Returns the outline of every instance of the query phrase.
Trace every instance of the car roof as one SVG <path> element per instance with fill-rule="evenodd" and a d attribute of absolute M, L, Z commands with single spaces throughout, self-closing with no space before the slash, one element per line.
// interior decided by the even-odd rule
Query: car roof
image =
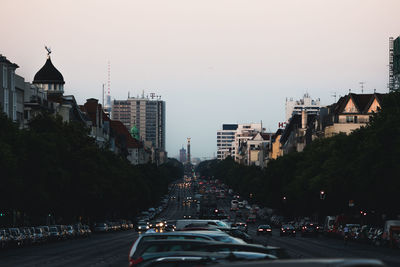
<path fill-rule="evenodd" d="M 242 262 L 222 264 L 219 266 L 227 266 L 248 267 L 246 266 L 255 267 L 267 267 L 272 266 L 285 267 L 300 266 L 309 267 L 307 266 L 316 267 L 351 267 L 368 266 L 372 267 L 377 266 L 386 266 L 381 260 L 373 259 L 365 259 L 349 258 L 345 259 L 341 258 L 334 258 L 332 259 L 326 258 L 322 259 L 294 259 L 282 260 L 264 261 Z"/>

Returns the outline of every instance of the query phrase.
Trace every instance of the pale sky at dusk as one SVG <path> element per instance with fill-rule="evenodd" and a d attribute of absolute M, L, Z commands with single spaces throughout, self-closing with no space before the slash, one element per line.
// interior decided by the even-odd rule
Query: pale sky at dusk
<path fill-rule="evenodd" d="M 388 72 L 388 38 L 400 35 L 400 0 L 297 0 L 290 1 L 248 0 L 159 0 L 127 1 L 81 0 L 0 0 L 0 53 L 21 67 L 16 72 L 31 83 L 35 73 L 44 65 L 46 58 L 45 44 L 52 48 L 52 62 L 65 77 L 65 94 L 73 94 L 80 104 L 93 97 L 101 100 L 102 84 L 107 82 L 107 61 L 111 62 L 111 99 L 126 99 L 129 91 L 131 96 L 135 96 L 145 90 L 145 94 L 152 92 L 161 95 L 166 102 L 167 120 L 166 128 L 167 134 L 166 146 L 170 157 L 176 156 L 182 144 L 186 144 L 186 137 L 192 137 L 192 152 L 194 157 L 212 157 L 216 150 L 216 131 L 225 123 L 262 122 L 268 131 L 275 132 L 279 122 L 285 119 L 285 97 L 299 99 L 306 92 L 326 105 L 333 103 L 333 91 L 344 96 L 351 87 L 352 92 L 361 92 L 359 82 L 365 81 L 365 92 L 387 92 Z"/>

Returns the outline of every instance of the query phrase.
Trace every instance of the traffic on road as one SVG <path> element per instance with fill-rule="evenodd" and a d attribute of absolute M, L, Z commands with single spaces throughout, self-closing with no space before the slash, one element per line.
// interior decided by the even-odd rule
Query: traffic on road
<path fill-rule="evenodd" d="M 106 220 L 87 225 L 56 225 L 9 228 L 0 230 L 1 241 L 0 266 L 150 266 L 201 266 L 205 265 L 270 266 L 309 266 L 312 261 L 313 266 L 400 266 L 400 254 L 395 242 L 384 242 L 385 237 L 380 236 L 381 243 L 377 244 L 377 235 L 381 232 L 390 231 L 391 238 L 395 239 L 397 223 L 393 221 L 381 229 L 357 224 L 352 224 L 337 216 L 328 216 L 323 224 L 306 217 L 289 220 L 264 207 L 259 206 L 238 194 L 216 179 L 199 178 L 195 176 L 186 176 L 171 184 L 167 194 L 159 201 L 159 205 L 140 212 L 138 216 L 129 220 Z"/>

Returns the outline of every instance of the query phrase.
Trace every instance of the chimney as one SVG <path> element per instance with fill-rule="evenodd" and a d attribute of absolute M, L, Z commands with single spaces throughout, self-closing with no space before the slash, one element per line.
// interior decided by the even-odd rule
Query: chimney
<path fill-rule="evenodd" d="M 307 126 L 307 114 L 306 109 L 303 108 L 302 110 L 301 117 L 302 123 L 302 127 L 304 130 Z"/>

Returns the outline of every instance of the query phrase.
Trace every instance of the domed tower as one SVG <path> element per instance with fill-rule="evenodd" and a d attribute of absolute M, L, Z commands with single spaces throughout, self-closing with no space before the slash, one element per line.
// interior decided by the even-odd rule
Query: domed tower
<path fill-rule="evenodd" d="M 135 125 L 134 124 L 130 131 L 131 136 L 137 140 L 140 140 L 139 133 L 139 131 Z"/>
<path fill-rule="evenodd" d="M 35 74 L 34 79 L 32 83 L 47 91 L 48 96 L 62 96 L 64 92 L 64 85 L 65 83 L 62 75 L 55 67 L 52 63 L 50 56 L 51 51 L 47 46 L 46 49 L 48 53 L 46 62 L 42 68 Z"/>

